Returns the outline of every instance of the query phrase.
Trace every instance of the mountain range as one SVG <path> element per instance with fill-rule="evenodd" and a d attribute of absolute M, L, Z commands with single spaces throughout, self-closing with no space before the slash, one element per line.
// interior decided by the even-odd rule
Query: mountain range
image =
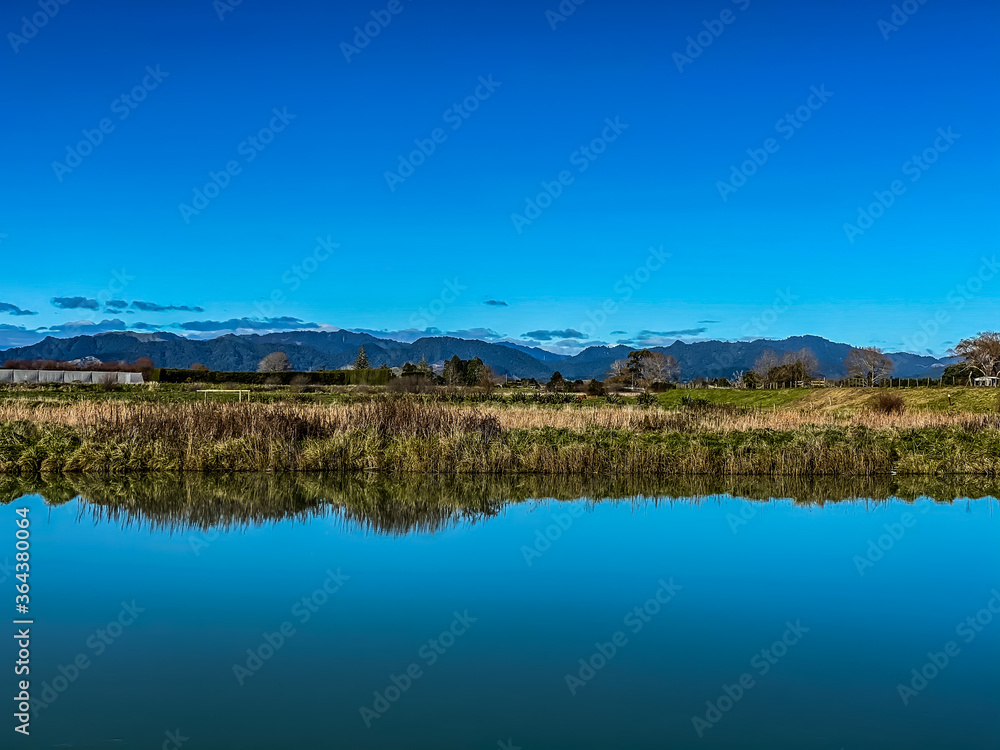
<path fill-rule="evenodd" d="M 25 360 L 45 359 L 67 361 L 93 357 L 105 362 L 122 361 L 134 362 L 138 357 L 150 357 L 157 367 L 184 369 L 197 362 L 217 371 L 253 371 L 265 355 L 281 350 L 287 354 L 295 370 L 337 369 L 353 364 L 360 346 L 364 345 L 372 367 L 398 366 L 424 358 L 433 365 L 457 355 L 461 359 L 481 358 L 497 375 L 548 380 L 558 370 L 567 380 L 604 378 L 615 360 L 624 359 L 633 349 L 627 346 L 591 346 L 571 357 L 512 343 L 496 343 L 442 336 L 421 338 L 410 344 L 344 330 L 333 332 L 295 331 L 268 334 L 228 335 L 206 340 L 195 340 L 169 333 L 116 332 L 65 338 L 49 337 L 34 345 L 0 351 L 0 360 L 16 359 Z M 844 360 L 852 346 L 815 336 L 798 336 L 780 340 L 675 342 L 669 346 L 650 349 L 675 357 L 680 365 L 681 379 L 729 377 L 736 371 L 752 369 L 755 360 L 768 348 L 779 353 L 809 348 L 818 357 L 820 374 L 832 378 L 845 377 Z M 886 353 L 895 363 L 895 377 L 938 377 L 950 360 L 906 353 Z"/>

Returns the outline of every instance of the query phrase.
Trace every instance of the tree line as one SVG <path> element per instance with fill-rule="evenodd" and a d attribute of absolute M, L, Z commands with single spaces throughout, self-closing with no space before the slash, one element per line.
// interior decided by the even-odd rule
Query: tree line
<path fill-rule="evenodd" d="M 681 368 L 675 357 L 650 350 L 637 350 L 614 362 L 603 380 L 566 380 L 557 370 L 547 383 L 542 384 L 533 379 L 523 379 L 521 383 L 560 392 L 585 392 L 591 395 L 603 395 L 607 390 L 625 388 L 658 391 L 674 387 L 681 375 Z M 778 352 L 767 349 L 757 358 L 751 371 L 736 371 L 731 377 L 707 381 L 721 386 L 741 388 L 792 387 L 821 376 L 818 359 L 812 350 L 805 348 L 797 351 Z M 443 370 L 439 376 L 424 357 L 416 364 L 408 362 L 401 367 L 399 388 L 418 390 L 429 386 L 476 387 L 492 390 L 496 380 L 492 369 L 478 357 L 464 361 L 456 355 L 444 362 Z M 960 341 L 949 353 L 961 361 L 944 369 L 940 380 L 970 384 L 977 378 L 1000 377 L 1000 332 L 982 332 Z M 871 387 L 891 379 L 894 371 L 894 361 L 878 347 L 857 347 L 850 350 L 842 365 L 848 376 Z M 5 360 L 4 369 L 31 369 L 153 372 L 154 364 L 150 357 L 140 357 L 134 362 L 68 362 L 52 360 Z M 261 359 L 257 367 L 257 373 L 287 373 L 294 369 L 286 353 L 277 350 Z M 371 365 L 363 344 L 349 370 L 371 370 Z M 189 370 L 209 371 L 205 365 L 194 362 Z M 394 379 L 390 376 L 377 378 L 381 382 Z M 379 370 L 389 370 L 385 364 Z"/>

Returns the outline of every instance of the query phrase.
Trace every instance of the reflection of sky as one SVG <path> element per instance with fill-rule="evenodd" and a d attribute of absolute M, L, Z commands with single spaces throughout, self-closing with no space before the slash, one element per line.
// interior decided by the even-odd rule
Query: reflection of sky
<path fill-rule="evenodd" d="M 604 503 L 574 517 L 565 504 L 513 506 L 497 519 L 432 535 L 368 536 L 325 520 L 290 522 L 221 535 L 194 554 L 189 532 L 152 532 L 78 518 L 77 502 L 49 510 L 35 497 L 0 509 L 0 528 L 13 528 L 13 509 L 26 502 L 32 509 L 36 685 L 87 648 L 87 638 L 133 600 L 146 612 L 38 719 L 30 746 L 121 738 L 137 748 L 159 746 L 163 732 L 179 727 L 195 747 L 282 747 L 287 746 L 492 748 L 499 739 L 536 747 L 695 747 L 691 717 L 750 667 L 750 659 L 799 619 L 809 631 L 697 747 L 984 747 L 994 724 L 989 708 L 1000 649 L 1000 622 L 984 632 L 905 710 L 894 688 L 932 650 L 941 650 L 960 620 L 984 606 L 1000 580 L 997 526 L 985 502 L 947 506 L 890 504 L 867 510 L 859 504 L 800 509 L 783 502 L 761 506 L 734 535 L 730 523 L 745 506 L 736 501 L 637 507 Z M 420 662 L 424 675 L 369 731 L 357 712 L 412 662 Z M 592 682 L 571 697 L 563 678 L 619 629 L 629 641 Z M 231 667 L 288 619 L 298 632 L 240 689 Z M 852 558 L 907 512 L 916 522 L 862 578 Z M 427 667 L 418 649 L 463 611 L 478 619 L 438 663 Z M 638 634 L 623 624 L 626 613 L 655 594 L 660 577 L 684 587 Z M 293 605 L 322 584 L 329 568 L 351 578 L 305 625 L 293 613 Z M 528 567 L 522 548 L 561 517 L 569 527 Z"/>

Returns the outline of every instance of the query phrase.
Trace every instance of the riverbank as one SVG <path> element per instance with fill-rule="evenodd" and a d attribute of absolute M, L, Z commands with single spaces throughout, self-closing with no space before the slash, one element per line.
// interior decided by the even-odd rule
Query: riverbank
<path fill-rule="evenodd" d="M 543 474 L 627 476 L 856 476 L 969 474 L 990 477 L 1000 474 L 1000 413 L 909 412 L 888 414 L 865 410 L 849 413 L 795 409 L 746 410 L 707 406 L 671 410 L 655 406 L 546 407 L 511 405 L 456 406 L 402 398 L 378 398 L 358 403 L 328 405 L 286 404 L 80 402 L 68 404 L 9 402 L 0 405 L 0 474 L 63 473 L 117 474 L 139 472 L 359 472 L 454 474 Z"/>

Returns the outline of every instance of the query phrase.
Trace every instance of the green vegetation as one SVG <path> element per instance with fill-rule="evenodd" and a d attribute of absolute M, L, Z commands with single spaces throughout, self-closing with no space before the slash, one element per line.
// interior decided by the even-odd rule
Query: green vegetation
<path fill-rule="evenodd" d="M 210 371 L 164 370 L 170 380 L 141 386 L 113 386 L 82 384 L 0 384 L 0 405 L 7 401 L 62 404 L 84 401 L 101 401 L 183 403 L 205 400 L 200 389 L 249 389 L 256 403 L 350 403 L 377 397 L 384 389 L 364 387 L 386 378 L 390 392 L 413 392 L 406 388 L 397 389 L 395 385 L 411 377 L 424 378 L 423 372 L 388 380 L 383 368 L 363 372 L 347 370 L 304 373 L 214 373 Z M 794 409 L 813 411 L 835 411 L 845 416 L 865 410 L 877 395 L 887 391 L 900 396 L 909 411 L 988 413 L 1000 411 L 1000 389 L 963 386 L 915 386 L 892 388 L 839 387 L 760 390 L 728 388 L 678 388 L 654 394 L 654 402 L 667 409 L 683 409 L 686 400 L 701 404 L 728 406 L 741 410 Z M 608 393 L 601 381 L 588 381 L 580 391 L 547 392 L 535 388 L 514 386 L 493 388 L 439 387 L 430 382 L 426 389 L 415 391 L 422 400 L 456 404 L 559 404 L 592 407 L 610 404 L 627 405 L 641 403 L 640 394 Z M 215 401 L 236 400 L 236 394 L 214 393 L 208 397 Z M 239 382 L 228 379 L 230 375 L 244 376 Z"/>
<path fill-rule="evenodd" d="M 871 408 L 848 419 L 790 409 L 740 410 L 727 405 L 695 404 L 674 411 L 652 406 L 549 407 L 507 405 L 459 406 L 400 397 L 365 399 L 338 405 L 91 401 L 67 405 L 8 402 L 0 406 L 0 474 L 35 473 L 71 473 L 287 471 L 328 471 L 448 474 L 561 474 L 603 476 L 682 475 L 854 476 L 974 474 L 995 477 L 1000 469 L 1000 414 L 957 414 L 883 413 Z"/>
<path fill-rule="evenodd" d="M 664 406 L 670 408 L 678 408 L 682 406 L 682 402 L 685 397 L 705 401 L 710 404 L 717 404 L 752 409 L 765 409 L 788 406 L 805 398 L 813 390 L 806 388 L 794 389 L 758 390 L 728 389 L 679 389 L 657 394 L 658 401 Z"/>

